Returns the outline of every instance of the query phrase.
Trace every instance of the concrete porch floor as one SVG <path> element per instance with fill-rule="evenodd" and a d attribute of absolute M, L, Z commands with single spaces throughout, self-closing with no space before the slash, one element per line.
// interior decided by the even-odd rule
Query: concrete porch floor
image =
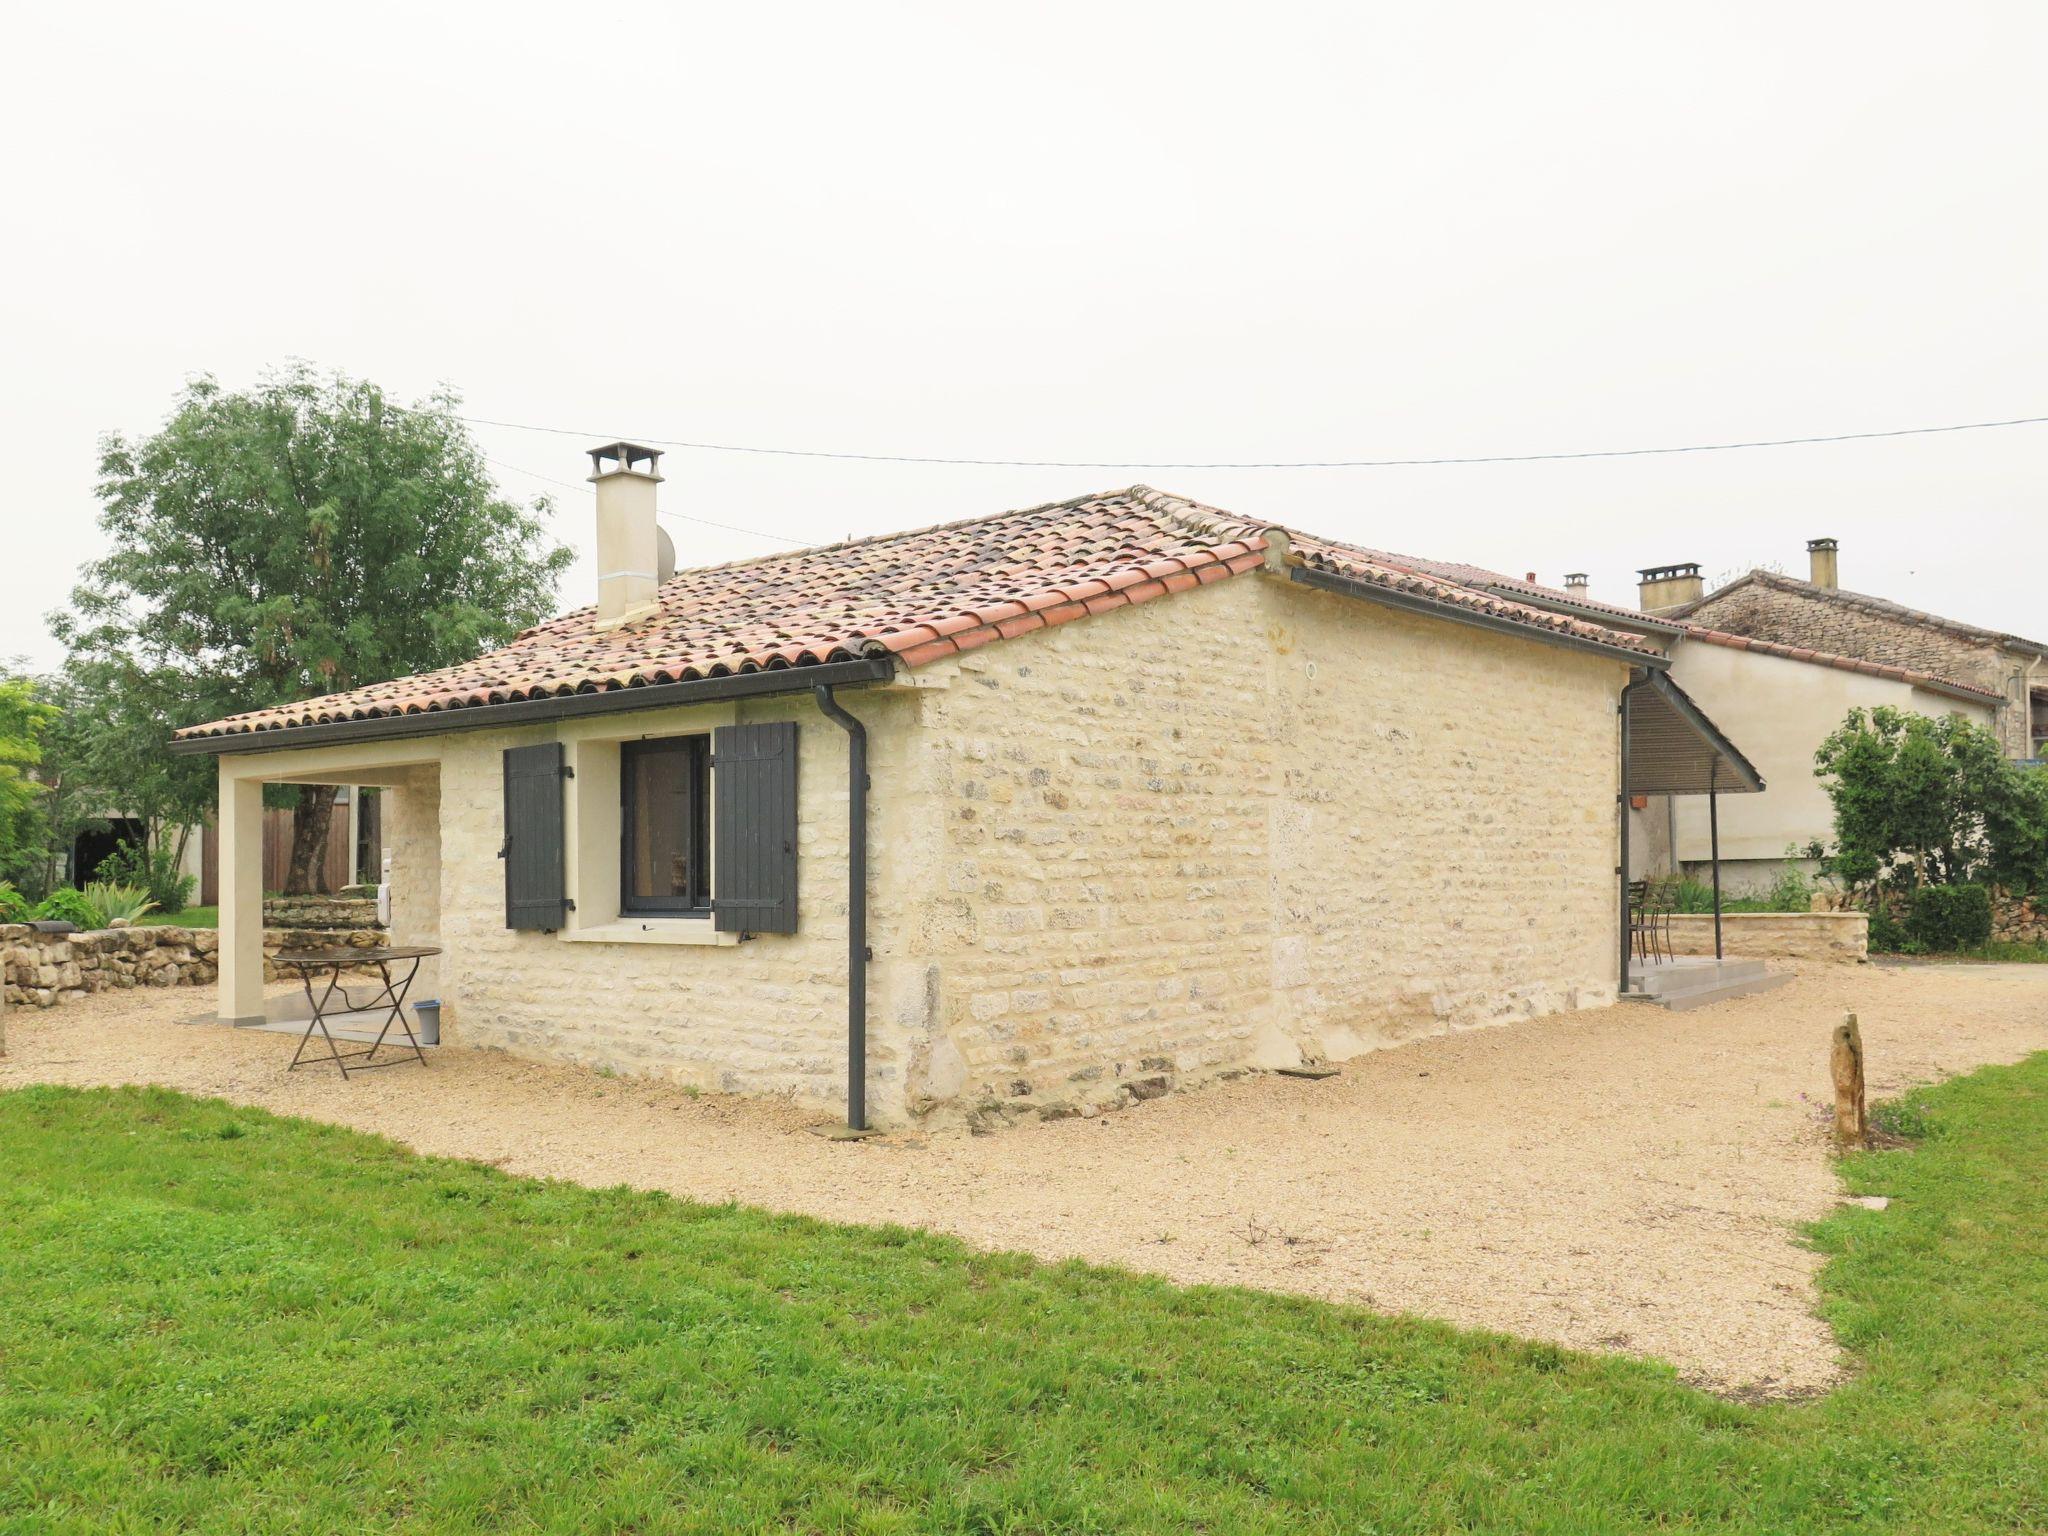
<path fill-rule="evenodd" d="M 303 1033 L 312 1011 L 301 988 L 294 986 L 287 990 L 267 991 L 263 998 L 264 1022 L 231 1026 L 221 1024 L 218 1014 L 212 1009 L 177 1019 L 180 1024 L 297 1035 Z M 330 1011 L 324 1019 L 333 1038 L 366 1043 L 374 1041 L 388 1012 L 388 1007 L 358 1012 Z M 420 1024 L 408 1004 L 406 1015 L 416 1034 Z M 394 1022 L 389 1037 L 403 1042 L 403 1035 Z"/>
<path fill-rule="evenodd" d="M 1668 959 L 1632 960 L 1630 968 L 1630 1000 L 1654 1003 L 1671 1011 L 1685 1011 L 1717 1002 L 1749 996 L 1788 984 L 1793 979 L 1790 971 L 1773 971 L 1760 959 L 1678 956 Z"/>

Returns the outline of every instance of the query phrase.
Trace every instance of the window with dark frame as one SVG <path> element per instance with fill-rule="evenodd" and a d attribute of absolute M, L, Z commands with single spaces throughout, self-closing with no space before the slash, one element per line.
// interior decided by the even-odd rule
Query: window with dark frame
<path fill-rule="evenodd" d="M 709 738 L 699 735 L 622 743 L 621 764 L 622 824 L 621 869 L 621 912 L 638 915 L 698 915 L 710 912 Z"/>

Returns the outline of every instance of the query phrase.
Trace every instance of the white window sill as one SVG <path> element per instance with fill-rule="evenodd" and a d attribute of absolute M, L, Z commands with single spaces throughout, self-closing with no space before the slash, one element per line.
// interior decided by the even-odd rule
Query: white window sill
<path fill-rule="evenodd" d="M 607 923 L 559 931 L 559 938 L 575 942 L 718 946 L 736 945 L 740 940 L 740 934 L 716 931 L 710 918 L 669 918 L 624 916 Z"/>

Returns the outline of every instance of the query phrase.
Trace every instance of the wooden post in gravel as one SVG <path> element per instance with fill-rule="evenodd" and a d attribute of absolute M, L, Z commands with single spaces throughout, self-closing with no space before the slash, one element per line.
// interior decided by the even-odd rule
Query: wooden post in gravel
<path fill-rule="evenodd" d="M 1835 1139 L 1839 1148 L 1863 1147 L 1867 1142 L 1864 1055 L 1857 1015 L 1848 1013 L 1834 1031 L 1831 1058 L 1835 1095 Z"/>

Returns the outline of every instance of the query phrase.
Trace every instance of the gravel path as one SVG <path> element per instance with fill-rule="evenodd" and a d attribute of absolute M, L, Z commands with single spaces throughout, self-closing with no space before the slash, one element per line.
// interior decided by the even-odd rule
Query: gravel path
<path fill-rule="evenodd" d="M 1088 1119 L 1022 1126 L 997 1134 L 827 1143 L 789 1105 L 686 1095 L 669 1085 L 449 1050 L 426 1072 L 403 1068 L 352 1079 L 285 1069 L 290 1037 L 176 1023 L 210 1000 L 191 990 L 120 993 L 44 1012 L 10 1009 L 0 1084 L 150 1082 L 383 1133 L 424 1152 L 486 1161 L 513 1173 L 647 1187 L 846 1221 L 893 1222 L 948 1231 L 976 1245 L 1127 1266 L 1186 1282 L 1230 1283 L 1346 1300 L 1577 1346 L 1661 1357 L 1692 1381 L 1724 1391 L 1783 1395 L 1828 1387 L 1842 1367 L 1832 1336 L 1814 1313 L 1816 1258 L 1797 1242 L 1794 1224 L 1824 1214 L 1838 1196 L 1826 1146 L 1828 1032 L 1846 1007 L 1861 1014 L 1874 1096 L 2048 1047 L 2048 966 L 1811 968 L 1785 989 L 1680 1015 L 1634 1004 L 1427 1039 L 1354 1060 L 1327 1082 L 1261 1076 Z"/>

